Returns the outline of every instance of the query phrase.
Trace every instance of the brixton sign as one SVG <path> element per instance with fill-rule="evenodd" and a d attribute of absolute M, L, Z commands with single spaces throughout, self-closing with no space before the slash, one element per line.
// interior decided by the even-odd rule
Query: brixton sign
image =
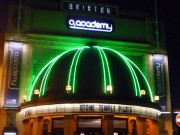
<path fill-rule="evenodd" d="M 63 10 L 77 12 L 86 13 L 90 13 L 102 15 L 113 15 L 111 16 L 117 15 L 117 8 L 114 6 L 97 5 L 93 4 L 84 3 L 72 2 L 63 2 Z"/>
<path fill-rule="evenodd" d="M 112 32 L 113 30 L 113 24 L 109 22 L 105 21 L 90 20 L 80 19 L 75 19 L 71 18 L 69 19 L 68 20 L 68 27 L 71 29 L 85 30 L 92 31 L 108 32 Z"/>

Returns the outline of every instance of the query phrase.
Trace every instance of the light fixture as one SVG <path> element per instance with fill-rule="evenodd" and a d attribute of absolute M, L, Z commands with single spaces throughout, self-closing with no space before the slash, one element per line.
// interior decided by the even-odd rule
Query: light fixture
<path fill-rule="evenodd" d="M 69 85 L 66 86 L 66 91 L 69 93 L 72 89 L 73 88 Z"/>
<path fill-rule="evenodd" d="M 141 96 L 142 96 L 146 95 L 146 91 L 145 90 L 141 90 L 140 92 Z"/>
<path fill-rule="evenodd" d="M 37 89 L 35 89 L 34 92 L 35 95 L 39 95 L 40 93 L 41 92 Z"/>
<path fill-rule="evenodd" d="M 155 101 L 159 101 L 159 96 L 155 96 L 154 99 Z"/>
<path fill-rule="evenodd" d="M 27 95 L 23 95 L 22 98 L 24 102 L 27 100 Z"/>
<path fill-rule="evenodd" d="M 107 86 L 107 91 L 110 92 L 112 91 L 112 86 L 110 85 Z"/>

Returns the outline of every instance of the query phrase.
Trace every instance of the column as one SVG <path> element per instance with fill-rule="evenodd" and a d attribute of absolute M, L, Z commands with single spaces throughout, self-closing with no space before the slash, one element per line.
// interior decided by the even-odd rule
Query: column
<path fill-rule="evenodd" d="M 152 135 L 159 135 L 159 125 L 157 120 L 152 120 L 151 134 Z M 170 134 L 169 133 L 169 135 L 170 135 Z"/>
<path fill-rule="evenodd" d="M 147 130 L 146 125 L 147 127 L 146 122 L 146 118 L 139 117 L 139 119 L 138 117 L 136 123 L 137 121 L 137 135 L 146 135 L 147 133 L 147 132 L 146 128 Z"/>
<path fill-rule="evenodd" d="M 34 118 L 33 121 L 33 128 L 32 135 L 41 135 L 42 133 L 42 117 L 36 117 L 38 118 Z"/>
<path fill-rule="evenodd" d="M 65 115 L 64 118 L 64 135 L 73 135 L 74 134 L 76 130 L 76 126 L 75 122 L 74 115 Z"/>
<path fill-rule="evenodd" d="M 104 135 L 113 135 L 114 133 L 114 115 L 104 115 L 103 124 L 102 122 L 103 128 Z"/>

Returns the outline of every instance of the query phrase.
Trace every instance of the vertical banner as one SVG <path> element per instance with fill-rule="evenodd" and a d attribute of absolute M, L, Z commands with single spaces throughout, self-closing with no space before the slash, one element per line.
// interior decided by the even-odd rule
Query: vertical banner
<path fill-rule="evenodd" d="M 20 80 L 21 69 L 22 55 L 22 47 L 23 49 L 22 43 L 15 42 L 11 42 L 8 44 L 8 48 L 7 67 L 7 83 L 4 106 L 6 108 L 15 108 L 19 106 L 19 98 Z"/>
<path fill-rule="evenodd" d="M 154 70 L 155 84 L 155 92 L 156 96 L 159 96 L 160 97 L 159 101 L 159 105 L 161 106 L 162 111 L 166 111 L 167 110 L 166 106 L 167 108 L 166 92 L 165 81 L 165 70 L 164 59 L 164 55 L 160 54 L 154 54 L 153 57 Z"/>

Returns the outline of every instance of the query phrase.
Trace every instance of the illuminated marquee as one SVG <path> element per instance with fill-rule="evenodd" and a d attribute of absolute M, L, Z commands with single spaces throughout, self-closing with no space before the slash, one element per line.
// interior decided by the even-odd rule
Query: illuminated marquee
<path fill-rule="evenodd" d="M 11 42 L 9 43 L 8 44 L 8 76 L 7 87 L 8 87 L 6 91 L 5 96 L 4 107 L 7 108 L 17 108 L 19 105 L 18 100 L 19 102 L 19 98 L 20 80 L 21 68 L 22 58 L 23 44 L 18 42 Z"/>
<path fill-rule="evenodd" d="M 164 60 L 164 55 L 160 54 L 155 54 L 153 55 L 154 59 L 154 62 L 153 60 L 154 64 L 155 78 L 156 83 L 155 84 L 156 91 L 156 95 L 161 96 L 161 97 L 165 95 L 165 77 L 164 79 L 165 75 L 165 71 Z"/>
<path fill-rule="evenodd" d="M 167 111 L 167 99 L 165 89 L 166 91 L 165 78 L 165 59 L 163 54 L 154 54 L 153 57 L 154 72 L 155 88 L 156 95 L 160 97 L 159 105 L 160 105 L 162 111 Z"/>
<path fill-rule="evenodd" d="M 45 105 L 37 106 L 26 108 L 21 110 L 22 117 L 26 118 L 27 117 L 31 117 L 35 116 L 50 113 L 48 114 L 61 113 L 108 113 L 125 114 L 138 115 L 151 117 L 157 119 L 160 114 L 160 111 L 152 108 L 145 107 L 133 105 L 114 104 L 93 103 L 86 103 L 78 104 L 80 103 L 75 103 L 73 104 L 61 104 Z"/>
<path fill-rule="evenodd" d="M 68 19 L 68 27 L 71 29 L 85 30 L 92 31 L 109 32 L 112 32 L 113 30 L 113 24 L 105 21 L 88 20 L 78 19 L 74 19 L 70 18 L 72 19 Z"/>

